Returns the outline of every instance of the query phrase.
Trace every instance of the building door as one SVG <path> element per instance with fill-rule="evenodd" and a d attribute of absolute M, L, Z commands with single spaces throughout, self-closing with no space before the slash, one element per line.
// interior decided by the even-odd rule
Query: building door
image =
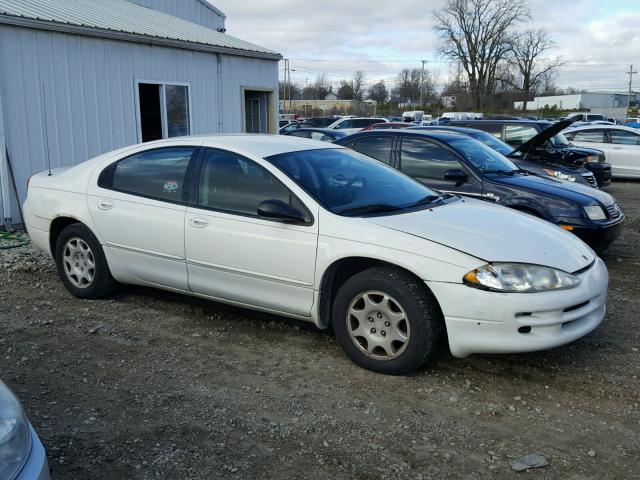
<path fill-rule="evenodd" d="M 269 96 L 268 92 L 248 91 L 245 91 L 245 132 L 250 133 L 268 133 L 268 112 L 269 108 L 268 100 Z"/>

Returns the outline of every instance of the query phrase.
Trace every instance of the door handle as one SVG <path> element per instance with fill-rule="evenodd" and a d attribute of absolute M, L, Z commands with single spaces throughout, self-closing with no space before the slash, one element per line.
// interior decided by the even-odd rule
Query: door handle
<path fill-rule="evenodd" d="M 190 225 L 196 228 L 203 228 L 209 225 L 210 224 L 209 220 L 199 217 L 191 217 L 189 220 Z"/>
<path fill-rule="evenodd" d="M 114 206 L 113 202 L 107 200 L 101 199 L 98 202 L 98 208 L 102 210 L 109 210 L 113 208 Z"/>

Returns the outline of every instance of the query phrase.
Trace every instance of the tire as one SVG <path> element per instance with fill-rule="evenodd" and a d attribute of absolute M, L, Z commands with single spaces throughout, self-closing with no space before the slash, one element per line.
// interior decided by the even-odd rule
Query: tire
<path fill-rule="evenodd" d="M 90 229 L 79 222 L 66 227 L 60 234 L 56 242 L 55 251 L 55 260 L 60 278 L 68 291 L 78 298 L 89 299 L 103 298 L 113 293 L 117 288 L 118 284 L 113 278 L 100 243 Z"/>
<path fill-rule="evenodd" d="M 359 273 L 350 278 L 341 286 L 334 300 L 332 315 L 332 325 L 339 344 L 352 361 L 363 368 L 382 373 L 396 375 L 413 372 L 434 358 L 444 334 L 442 313 L 434 296 L 424 285 L 408 273 L 394 267 L 374 267 Z M 361 322 L 367 327 L 360 330 Z"/>

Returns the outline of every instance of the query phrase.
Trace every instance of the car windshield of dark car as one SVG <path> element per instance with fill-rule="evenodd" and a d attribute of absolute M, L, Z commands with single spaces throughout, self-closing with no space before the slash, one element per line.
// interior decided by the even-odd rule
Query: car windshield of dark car
<path fill-rule="evenodd" d="M 490 134 L 485 132 L 479 132 L 471 136 L 486 145 L 492 149 L 496 151 L 505 156 L 511 154 L 514 150 L 514 148 Z"/>
<path fill-rule="evenodd" d="M 568 140 L 562 133 L 558 133 L 550 139 L 551 143 L 555 146 L 560 147 L 565 147 L 570 146 L 570 142 Z"/>
<path fill-rule="evenodd" d="M 327 209 L 336 214 L 351 215 L 399 211 L 435 201 L 439 194 L 388 165 L 351 150 L 342 148 L 323 149 L 298 151 L 271 156 L 266 159 L 289 176 Z"/>
<path fill-rule="evenodd" d="M 500 153 L 481 142 L 471 138 L 462 138 L 458 139 L 450 140 L 447 143 L 454 149 L 461 154 L 475 167 L 483 173 L 491 173 L 514 172 L 519 170 L 517 166 Z"/>

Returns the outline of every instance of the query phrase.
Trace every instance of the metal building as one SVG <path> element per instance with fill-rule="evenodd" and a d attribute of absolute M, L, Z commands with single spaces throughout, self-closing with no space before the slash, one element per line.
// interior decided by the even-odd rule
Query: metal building
<path fill-rule="evenodd" d="M 278 53 L 224 34 L 225 15 L 205 0 L 0 0 L 0 175 L 2 222 L 16 224 L 21 221 L 6 153 L 10 158 L 20 203 L 25 200 L 27 180 L 32 173 L 58 167 L 73 165 L 110 150 L 139 142 L 181 135 L 227 132 L 277 133 Z"/>

